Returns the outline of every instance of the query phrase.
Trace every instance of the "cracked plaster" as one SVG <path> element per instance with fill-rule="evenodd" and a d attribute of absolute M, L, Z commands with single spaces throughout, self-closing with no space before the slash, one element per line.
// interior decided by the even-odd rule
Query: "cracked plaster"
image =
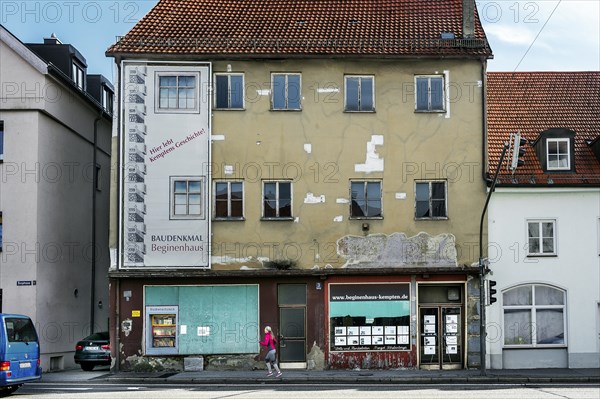
<path fill-rule="evenodd" d="M 417 266 L 432 267 L 448 267 L 457 266 L 457 255 L 454 235 L 447 233 L 434 236 L 422 232 L 409 238 L 403 233 L 394 233 L 390 235 L 380 234 L 369 235 L 365 237 L 348 235 L 341 238 L 337 241 L 337 254 L 347 260 L 343 267 L 353 268 L 400 267 L 413 267 Z"/>

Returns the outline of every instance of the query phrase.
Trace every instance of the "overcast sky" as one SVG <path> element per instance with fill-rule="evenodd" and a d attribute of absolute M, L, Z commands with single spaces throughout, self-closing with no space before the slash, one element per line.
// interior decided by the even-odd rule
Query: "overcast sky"
<path fill-rule="evenodd" d="M 488 62 L 488 71 L 600 71 L 600 0 L 546 0 L 526 1 L 504 0 L 476 0 L 479 14 L 494 54 L 494 59 Z M 0 23 L 22 41 L 40 43 L 53 32 L 62 42 L 74 45 L 87 59 L 89 73 L 100 73 L 113 80 L 113 59 L 104 57 L 105 50 L 115 42 L 116 36 L 124 35 L 158 0 L 104 0 L 88 1 L 60 0 L 56 1 L 0 0 Z"/>

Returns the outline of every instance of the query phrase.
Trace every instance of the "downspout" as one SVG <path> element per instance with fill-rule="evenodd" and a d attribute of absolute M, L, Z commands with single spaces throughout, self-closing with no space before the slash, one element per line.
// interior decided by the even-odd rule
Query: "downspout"
<path fill-rule="evenodd" d="M 97 181 L 98 177 L 97 170 L 97 150 L 98 124 L 102 119 L 103 111 L 101 107 L 98 117 L 94 120 L 93 137 L 93 144 L 92 187 L 92 211 L 91 242 L 92 246 L 91 261 L 91 292 L 90 315 L 90 333 L 93 333 L 95 328 L 95 298 L 96 291 L 95 287 L 96 277 L 95 275 L 96 271 L 96 241 L 97 201 L 97 187 L 98 183 Z"/>
<path fill-rule="evenodd" d="M 482 59 L 481 75 L 482 81 L 482 127 L 483 131 L 482 150 L 482 158 L 483 162 L 482 175 L 483 179 L 487 187 L 488 176 L 487 172 L 488 168 L 487 143 L 488 143 L 487 126 L 487 80 L 486 67 L 487 61 L 484 59 Z"/>

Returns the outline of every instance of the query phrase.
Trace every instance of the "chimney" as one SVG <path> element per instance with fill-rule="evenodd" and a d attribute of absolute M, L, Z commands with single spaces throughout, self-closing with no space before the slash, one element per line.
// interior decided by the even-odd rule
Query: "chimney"
<path fill-rule="evenodd" d="M 463 9 L 462 26 L 463 33 L 462 38 L 474 38 L 474 24 L 475 0 L 462 0 L 463 5 Z"/>
<path fill-rule="evenodd" d="M 50 37 L 51 38 L 44 38 L 44 44 L 62 44 L 62 43 L 57 37 L 55 34 L 56 33 L 52 33 Z"/>

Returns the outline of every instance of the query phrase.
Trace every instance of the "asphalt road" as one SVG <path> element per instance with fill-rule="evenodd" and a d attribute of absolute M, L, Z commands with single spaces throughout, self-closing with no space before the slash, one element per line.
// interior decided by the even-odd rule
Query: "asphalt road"
<path fill-rule="evenodd" d="M 200 385 L 154 384 L 143 385 L 127 384 L 118 384 L 88 381 L 84 382 L 29 383 L 20 388 L 12 397 L 16 399 L 32 398 L 113 399 L 127 398 L 154 399 L 166 398 L 171 399 L 185 398 L 204 399 L 340 399 L 386 399 L 399 398 L 422 399 L 555 399 L 600 399 L 600 385 L 586 384 L 557 385 L 545 384 L 527 386 L 506 384 L 498 385 L 480 385 L 476 384 L 462 385 L 387 385 L 363 384 L 341 386 L 322 384 L 317 385 L 281 383 L 259 384 L 246 386 L 232 385 L 228 386 L 204 384 Z"/>

